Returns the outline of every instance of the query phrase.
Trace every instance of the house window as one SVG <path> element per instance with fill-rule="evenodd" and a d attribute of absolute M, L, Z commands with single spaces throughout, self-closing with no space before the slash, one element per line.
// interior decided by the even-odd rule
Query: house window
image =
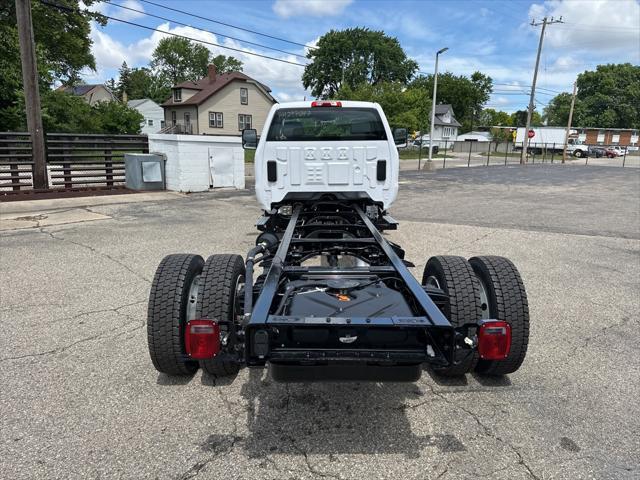
<path fill-rule="evenodd" d="M 163 120 L 161 120 L 161 124 L 160 125 L 162 130 L 165 126 L 165 121 Z"/>
<path fill-rule="evenodd" d="M 451 127 L 444 127 L 443 129 L 443 133 L 442 137 L 445 138 L 449 138 L 452 136 L 453 132 L 453 128 Z"/>
<path fill-rule="evenodd" d="M 223 128 L 223 113 L 219 112 L 209 112 L 209 127 L 212 128 Z"/>
<path fill-rule="evenodd" d="M 251 129 L 252 127 L 252 115 L 240 114 L 238 116 L 238 126 L 240 131 L 241 131 L 245 129 Z"/>
<path fill-rule="evenodd" d="M 171 112 L 172 124 L 174 126 L 176 125 L 177 121 L 177 114 L 175 110 Z"/>
<path fill-rule="evenodd" d="M 596 140 L 599 145 L 601 145 L 604 143 L 605 139 L 605 131 L 603 130 L 599 130 L 597 135 L 597 139 Z"/>
<path fill-rule="evenodd" d="M 181 89 L 175 89 L 174 92 L 174 102 L 181 102 Z"/>
<path fill-rule="evenodd" d="M 148 119 L 148 123 L 147 121 L 148 126 L 153 126 L 154 122 L 153 123 L 153 119 Z"/>
<path fill-rule="evenodd" d="M 240 100 L 242 105 L 247 105 L 248 103 L 248 89 L 246 88 L 240 88 Z"/>
<path fill-rule="evenodd" d="M 611 139 L 611 143 L 615 145 L 618 145 L 620 141 L 620 135 L 618 134 L 614 134 Z"/>

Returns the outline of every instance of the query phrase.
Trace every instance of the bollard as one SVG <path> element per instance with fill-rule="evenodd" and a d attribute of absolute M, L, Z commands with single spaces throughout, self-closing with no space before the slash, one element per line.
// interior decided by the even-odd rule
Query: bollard
<path fill-rule="evenodd" d="M 469 142 L 469 148 L 468 163 L 468 167 L 470 167 L 470 163 L 471 155 L 472 146 L 473 142 Z"/>

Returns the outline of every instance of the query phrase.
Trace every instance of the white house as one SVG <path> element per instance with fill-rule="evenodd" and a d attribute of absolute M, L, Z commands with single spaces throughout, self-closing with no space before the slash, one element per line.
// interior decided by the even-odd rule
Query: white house
<path fill-rule="evenodd" d="M 436 145 L 440 148 L 444 148 L 446 140 L 449 143 L 458 140 L 458 130 L 462 125 L 455 119 L 453 110 L 451 104 L 441 104 L 435 106 L 435 116 L 433 137 L 433 145 Z"/>
<path fill-rule="evenodd" d="M 159 132 L 164 126 L 164 112 L 162 107 L 161 107 L 151 99 L 146 98 L 144 99 L 138 99 L 127 101 L 128 106 L 136 110 L 143 115 L 144 119 L 141 125 L 141 133 L 146 135 Z"/>
<path fill-rule="evenodd" d="M 491 141 L 491 132 L 473 131 L 458 136 L 456 141 L 468 141 L 483 142 L 487 142 Z"/>

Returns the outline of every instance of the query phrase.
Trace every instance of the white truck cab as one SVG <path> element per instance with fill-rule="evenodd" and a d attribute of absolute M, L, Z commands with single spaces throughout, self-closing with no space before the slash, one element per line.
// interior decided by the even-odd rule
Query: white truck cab
<path fill-rule="evenodd" d="M 331 194 L 338 199 L 369 199 L 386 210 L 395 200 L 398 190 L 399 157 L 396 145 L 406 145 L 407 129 L 397 129 L 392 132 L 382 109 L 378 103 L 350 101 L 317 101 L 277 103 L 271 108 L 259 141 L 255 130 L 243 130 L 243 148 L 255 148 L 255 188 L 257 199 L 265 210 L 269 211 L 288 201 L 319 198 L 324 194 Z"/>

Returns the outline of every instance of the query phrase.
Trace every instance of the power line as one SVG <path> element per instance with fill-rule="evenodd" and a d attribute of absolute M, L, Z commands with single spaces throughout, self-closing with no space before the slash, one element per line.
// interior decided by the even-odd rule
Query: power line
<path fill-rule="evenodd" d="M 215 46 L 220 48 L 242 53 L 248 55 L 254 56 L 284 63 L 301 67 L 305 67 L 306 65 L 270 56 L 247 51 L 237 48 L 227 46 L 216 43 L 198 39 L 184 35 L 174 33 L 147 26 L 121 19 L 102 14 L 101 15 L 102 17 L 125 24 L 137 27 L 151 31 L 158 32 L 163 34 L 185 39 L 208 45 Z M 44 0 L 40 0 L 40 3 L 47 6 L 70 12 L 78 13 L 81 10 L 76 10 L 68 7 L 56 4 L 50 3 Z"/>
<path fill-rule="evenodd" d="M 267 34 L 228 23 L 216 20 L 185 11 L 159 4 L 149 0 L 139 0 L 142 2 L 172 11 L 197 18 L 207 21 L 243 31 L 276 40 L 311 49 L 316 49 L 317 47 L 312 46 Z"/>
<path fill-rule="evenodd" d="M 273 50 L 282 53 L 298 57 L 306 60 L 306 56 L 302 55 L 261 44 L 223 34 L 218 32 L 208 30 L 188 24 L 169 18 L 149 13 L 143 10 L 140 10 L 115 3 L 110 0 L 105 0 L 110 4 L 119 8 L 139 13 L 151 17 L 170 22 L 179 25 L 192 28 L 209 33 L 241 42 L 258 47 Z"/>

